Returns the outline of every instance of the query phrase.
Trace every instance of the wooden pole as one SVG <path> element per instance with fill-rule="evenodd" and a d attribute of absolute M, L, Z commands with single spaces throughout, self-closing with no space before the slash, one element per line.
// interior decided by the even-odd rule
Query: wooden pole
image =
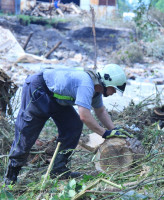
<path fill-rule="evenodd" d="M 45 182 L 49 174 L 55 159 L 57 154 L 59 150 L 59 148 L 61 144 L 61 142 L 58 142 L 57 145 L 56 149 L 54 153 L 50 163 L 45 176 L 43 181 L 42 186 L 43 188 L 43 185 Z"/>
<path fill-rule="evenodd" d="M 23 49 L 25 50 L 33 34 L 33 32 L 31 32 L 28 37 L 25 44 L 24 43 Z"/>
<path fill-rule="evenodd" d="M 45 55 L 45 58 L 48 58 L 53 51 L 57 48 L 58 48 L 58 46 L 63 42 L 59 41 L 49 52 Z"/>
<path fill-rule="evenodd" d="M 106 21 L 107 19 L 107 15 L 108 11 L 107 13 L 108 5 L 108 0 L 106 0 Z"/>
<path fill-rule="evenodd" d="M 100 178 L 91 183 L 87 186 L 84 188 L 86 189 L 84 189 L 77 194 L 75 194 L 77 195 L 73 197 L 72 200 L 78 200 L 82 198 L 87 192 L 87 190 L 88 190 L 94 187 L 99 183 L 103 181 L 104 182 L 108 184 L 121 190 L 124 188 L 120 185 L 114 183 L 110 181 L 103 178 Z"/>
<path fill-rule="evenodd" d="M 90 9 L 92 16 L 92 29 L 94 41 L 94 54 L 95 52 L 94 59 L 94 69 L 97 69 L 97 49 L 96 38 L 95 23 L 95 15 L 94 8 L 91 6 L 90 5 Z"/>

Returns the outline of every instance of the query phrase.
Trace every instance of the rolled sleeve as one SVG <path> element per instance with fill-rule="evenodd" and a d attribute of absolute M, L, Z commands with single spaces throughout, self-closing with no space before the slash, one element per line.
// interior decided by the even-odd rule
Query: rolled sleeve
<path fill-rule="evenodd" d="M 100 94 L 96 95 L 97 96 L 92 99 L 92 104 L 91 104 L 93 108 L 99 108 L 103 106 L 102 94 L 98 93 Z"/>
<path fill-rule="evenodd" d="M 91 107 L 92 101 L 92 100 L 94 92 L 94 89 L 95 88 L 82 86 L 77 89 L 77 93 L 75 103 L 77 105 L 79 105 L 86 108 L 90 110 L 92 106 Z"/>

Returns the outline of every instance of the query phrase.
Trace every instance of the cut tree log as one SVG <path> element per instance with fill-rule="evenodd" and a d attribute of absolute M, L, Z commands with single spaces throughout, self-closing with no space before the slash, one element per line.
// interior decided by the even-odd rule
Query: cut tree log
<path fill-rule="evenodd" d="M 134 162 L 135 162 L 139 159 L 144 155 L 144 149 L 140 141 L 135 138 L 119 139 L 121 138 L 113 138 L 105 140 L 101 136 L 96 133 L 92 133 L 80 139 L 79 144 L 79 145 L 88 150 L 94 153 L 95 153 L 95 166 L 98 171 L 107 172 L 112 172 L 116 170 L 123 171 L 130 169 L 130 168 Z"/>
<path fill-rule="evenodd" d="M 74 9 L 75 13 L 80 14 L 81 12 L 81 11 L 77 6 L 76 7 L 74 3 L 70 3 L 70 9 L 71 7 L 73 11 Z"/>
<path fill-rule="evenodd" d="M 82 10 L 78 6 L 73 3 L 66 4 L 60 3 L 58 3 L 58 8 L 54 8 L 54 3 L 52 2 L 53 3 L 49 2 L 51 3 L 41 3 L 30 6 L 26 6 L 26 10 L 31 11 L 30 15 L 46 17 L 47 18 L 48 18 L 50 13 L 50 17 L 56 15 L 56 13 L 57 13 L 62 16 L 64 16 L 64 13 L 71 13 L 78 14 L 78 15 L 82 13 Z M 24 11 L 25 13 L 25 10 Z"/>
<path fill-rule="evenodd" d="M 79 144 L 79 145 L 88 150 L 95 153 L 98 149 L 101 144 L 104 144 L 102 143 L 106 140 L 104 139 L 99 135 L 97 133 L 93 133 L 91 134 L 90 134 L 80 139 Z"/>
<path fill-rule="evenodd" d="M 64 15 L 61 9 L 59 8 L 57 8 L 56 11 L 57 13 L 63 17 L 64 17 Z"/>
<path fill-rule="evenodd" d="M 126 171 L 130 169 L 133 163 L 134 163 L 138 160 L 144 156 L 144 149 L 140 141 L 139 141 L 135 138 L 119 139 L 121 138 L 110 138 L 112 139 L 104 140 L 106 141 L 102 144 L 100 146 L 96 154 L 95 165 L 96 169 L 103 172 L 110 173 L 116 171 Z"/>

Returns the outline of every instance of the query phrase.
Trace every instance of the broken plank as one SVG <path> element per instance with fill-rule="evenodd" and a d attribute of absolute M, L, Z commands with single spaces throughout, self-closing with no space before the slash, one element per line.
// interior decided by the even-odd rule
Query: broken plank
<path fill-rule="evenodd" d="M 45 58 L 48 58 L 53 51 L 58 48 L 58 46 L 63 42 L 59 41 L 49 52 L 45 55 Z"/>

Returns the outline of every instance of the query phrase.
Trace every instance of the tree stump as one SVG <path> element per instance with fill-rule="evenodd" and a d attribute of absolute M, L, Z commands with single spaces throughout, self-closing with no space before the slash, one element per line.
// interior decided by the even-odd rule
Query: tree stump
<path fill-rule="evenodd" d="M 124 139 L 116 138 L 110 138 L 112 139 L 105 140 L 105 142 L 104 143 L 100 145 L 96 154 L 95 165 L 96 169 L 99 171 L 105 172 L 108 173 L 116 171 L 125 171 L 129 170 L 133 163 L 137 160 L 143 157 L 144 153 L 144 149 L 140 141 L 139 141 L 135 138 L 131 139 L 131 138 Z"/>

